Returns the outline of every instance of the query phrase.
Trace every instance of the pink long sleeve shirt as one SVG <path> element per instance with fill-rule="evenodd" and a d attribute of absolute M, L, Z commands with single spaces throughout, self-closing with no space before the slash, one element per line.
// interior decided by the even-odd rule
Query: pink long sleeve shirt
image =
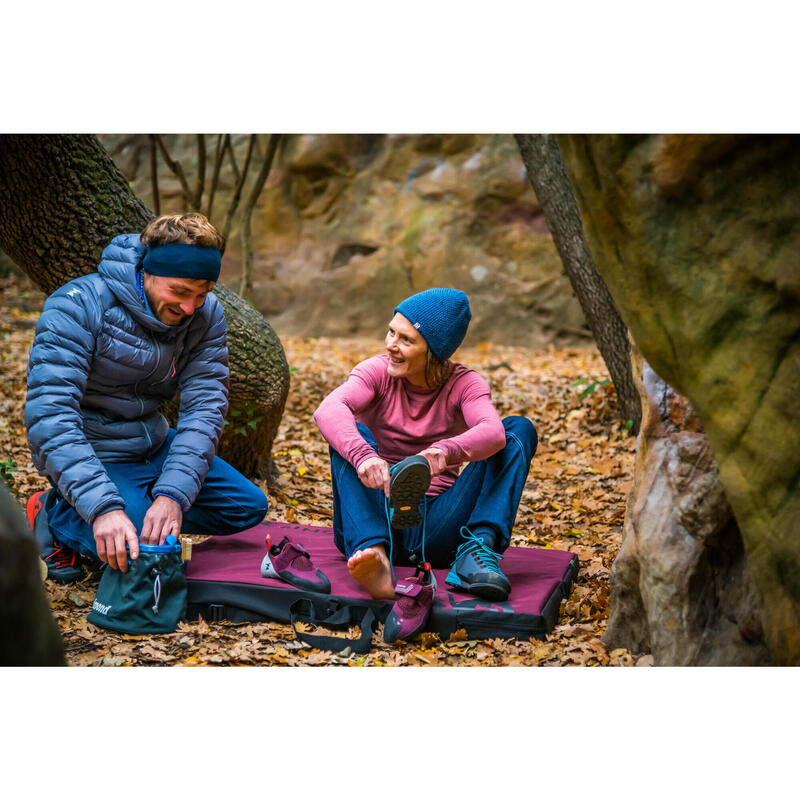
<path fill-rule="evenodd" d="M 377 455 L 392 464 L 432 446 L 445 452 L 448 468 L 433 479 L 427 494 L 434 497 L 453 485 L 462 463 L 486 459 L 505 446 L 505 430 L 492 402 L 488 383 L 474 371 L 458 363 L 445 385 L 435 389 L 424 389 L 414 386 L 403 378 L 392 378 L 387 374 L 388 354 L 367 359 L 354 367 L 347 381 L 328 395 L 314 413 L 314 419 L 324 437 L 334 449 L 356 469 L 366 459 Z M 356 422 L 364 423 L 371 431 L 378 446 L 377 453 L 358 432 Z"/>

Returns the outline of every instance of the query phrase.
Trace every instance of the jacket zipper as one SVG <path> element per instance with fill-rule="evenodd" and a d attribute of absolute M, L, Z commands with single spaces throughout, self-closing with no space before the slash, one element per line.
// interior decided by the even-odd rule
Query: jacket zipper
<path fill-rule="evenodd" d="M 144 401 L 140 396 L 138 391 L 141 383 L 148 380 L 158 370 L 161 357 L 161 347 L 158 341 L 152 332 L 149 332 L 155 351 L 155 364 L 152 370 L 143 378 L 136 382 L 134 386 L 134 393 L 140 405 L 140 415 L 144 413 Z M 148 453 L 152 446 L 152 439 L 144 421 L 140 421 L 145 435 L 148 442 Z M 155 383 L 163 382 L 169 374 L 165 377 Z M 171 368 L 174 370 L 174 355 Z"/>

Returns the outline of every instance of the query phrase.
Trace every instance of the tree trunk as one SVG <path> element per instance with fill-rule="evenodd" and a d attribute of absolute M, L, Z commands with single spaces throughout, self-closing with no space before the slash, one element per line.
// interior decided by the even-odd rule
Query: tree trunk
<path fill-rule="evenodd" d="M 242 170 L 236 181 L 236 186 L 226 214 L 222 232 L 223 236 L 227 239 L 230 233 L 232 222 L 238 207 L 242 191 L 247 178 L 250 163 L 257 139 L 257 134 L 252 134 L 249 139 L 247 152 Z M 234 164 L 232 147 L 230 147 L 230 153 Z"/>
<path fill-rule="evenodd" d="M 50 293 L 74 277 L 95 271 L 103 248 L 119 233 L 140 231 L 154 215 L 136 196 L 94 135 L 8 135 L 0 137 L 0 246 L 43 291 Z M 217 453 L 250 478 L 270 478 L 271 464 L 269 454 L 282 415 L 289 386 L 289 370 L 281 343 L 261 314 L 219 283 L 214 290 L 223 305 L 228 322 L 231 377 L 229 415 Z"/>
<path fill-rule="evenodd" d="M 26 525 L 24 516 L 0 479 L 0 666 L 60 666 L 65 664 L 64 647 L 43 586 L 37 547 L 33 535 Z"/>
<path fill-rule="evenodd" d="M 568 277 L 608 369 L 620 401 L 624 420 L 632 420 L 632 432 L 638 432 L 641 420 L 641 402 L 632 378 L 628 332 L 606 285 L 598 272 L 585 240 L 581 219 L 556 139 L 553 135 L 539 134 L 514 134 L 532 186 L 539 202 Z"/>
<path fill-rule="evenodd" d="M 253 278 L 252 274 L 253 262 L 253 253 L 251 229 L 251 219 L 254 208 L 269 174 L 280 139 L 281 134 L 271 134 L 267 151 L 262 161 L 261 168 L 241 210 L 241 228 L 240 232 L 242 257 L 242 263 L 239 293 L 242 298 L 250 300 L 253 288 Z"/>

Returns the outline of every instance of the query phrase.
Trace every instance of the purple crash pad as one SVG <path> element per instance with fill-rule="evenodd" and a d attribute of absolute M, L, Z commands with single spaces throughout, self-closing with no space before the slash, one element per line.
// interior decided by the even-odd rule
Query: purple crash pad
<path fill-rule="evenodd" d="M 331 597 L 372 605 L 380 619 L 385 619 L 392 604 L 373 600 L 349 574 L 344 557 L 335 546 L 331 528 L 276 522 L 268 522 L 234 535 L 213 537 L 195 546 L 187 570 L 189 617 L 202 613 L 204 617 L 237 621 L 252 619 L 289 620 L 288 607 L 298 597 L 321 597 L 314 592 L 304 592 L 277 580 L 260 576 L 260 565 L 266 549 L 265 537 L 268 532 L 275 544 L 286 535 L 305 546 L 315 563 L 331 580 Z M 445 585 L 448 569 L 434 570 L 437 582 L 435 602 L 427 628 L 446 635 L 463 626 L 472 637 L 515 636 L 519 638 L 541 637 L 552 629 L 556 622 L 561 599 L 567 596 L 578 567 L 578 557 L 568 552 L 547 549 L 510 547 L 504 552 L 501 567 L 512 587 L 508 600 L 501 602 L 487 601 Z M 413 575 L 412 567 L 395 567 L 396 579 Z"/>

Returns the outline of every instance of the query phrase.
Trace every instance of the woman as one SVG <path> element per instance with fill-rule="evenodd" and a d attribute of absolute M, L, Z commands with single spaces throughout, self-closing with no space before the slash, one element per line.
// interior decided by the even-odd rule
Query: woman
<path fill-rule="evenodd" d="M 505 600 L 511 587 L 498 562 L 507 546 L 537 438 L 533 423 L 522 417 L 499 418 L 486 381 L 472 370 L 449 360 L 464 338 L 471 316 L 467 295 L 455 289 L 433 288 L 404 299 L 395 309 L 385 340 L 385 353 L 363 361 L 353 369 L 347 381 L 325 398 L 313 416 L 322 434 L 330 445 L 334 506 L 335 543 L 345 556 L 352 576 L 376 599 L 395 599 L 392 564 L 430 564 L 436 567 L 451 567 L 446 583 L 488 599 Z M 459 466 L 468 463 L 459 475 Z"/>

